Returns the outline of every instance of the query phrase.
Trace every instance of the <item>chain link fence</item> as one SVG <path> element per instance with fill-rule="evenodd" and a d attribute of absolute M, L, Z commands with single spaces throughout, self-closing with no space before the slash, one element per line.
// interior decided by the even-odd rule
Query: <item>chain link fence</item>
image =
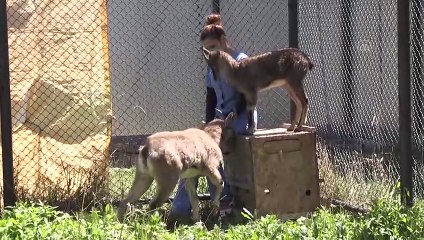
<path fill-rule="evenodd" d="M 412 141 L 413 145 L 414 173 L 414 186 L 417 197 L 424 198 L 424 84 L 423 80 L 424 74 L 423 75 L 424 62 L 423 64 L 424 48 L 424 1 L 420 0 L 413 0 L 411 5 L 411 27 L 412 75 L 412 84 L 411 89 L 412 93 L 412 112 L 413 110 L 412 119 L 412 129 L 413 135 Z"/>
<path fill-rule="evenodd" d="M 132 0 L 124 4 L 118 1 L 110 1 L 108 6 L 111 67 L 111 79 L 113 114 L 115 118 L 113 124 L 111 154 L 111 178 L 109 182 L 110 196 L 115 199 L 121 199 L 128 191 L 132 183 L 134 175 L 134 166 L 139 148 L 146 136 L 158 131 L 171 130 L 180 130 L 199 125 L 204 118 L 205 89 L 203 84 L 206 71 L 200 51 L 199 35 L 204 23 L 204 17 L 212 11 L 212 4 L 211 0 L 193 1 L 155 1 L 151 0 L 143 1 Z M 151 190 L 146 196 L 151 196 Z"/>
<path fill-rule="evenodd" d="M 107 176 L 110 134 L 111 128 L 110 119 L 110 103 L 107 34 L 105 27 L 107 23 L 106 1 L 91 0 L 87 1 L 35 1 L 7 0 L 7 13 L 11 91 L 13 144 L 15 187 L 18 198 L 46 200 L 70 208 L 92 201 L 95 197 L 94 193 L 101 195 L 107 190 L 103 186 Z"/>
<path fill-rule="evenodd" d="M 20 198 L 41 199 L 78 206 L 76 199 L 87 202 L 105 198 L 109 200 L 119 200 L 128 192 L 133 180 L 138 149 L 148 135 L 162 130 L 179 130 L 199 125 L 204 118 L 206 64 L 200 52 L 200 34 L 206 16 L 218 8 L 231 46 L 250 56 L 289 45 L 288 1 L 270 1 L 239 0 L 230 1 L 194 0 L 175 1 L 165 0 L 120 1 L 91 0 L 84 2 L 73 0 L 64 2 L 7 0 L 12 101 L 13 141 L 16 189 Z M 299 0 L 299 47 L 311 56 L 315 66 L 304 83 L 311 103 L 307 124 L 317 128 L 319 137 L 318 156 L 324 197 L 341 199 L 356 204 L 369 203 L 373 198 L 390 195 L 399 178 L 398 153 L 397 40 L 396 0 L 350 0 Z M 415 185 L 417 195 L 423 195 L 423 99 L 422 60 L 423 0 L 413 0 L 412 12 L 413 85 Z M 276 128 L 282 121 L 289 122 L 290 105 L 287 93 L 279 88 L 260 93 L 258 108 L 258 128 Z M 200 192 L 207 193 L 204 180 Z M 151 197 L 152 188 L 145 197 Z"/>
<path fill-rule="evenodd" d="M 223 24 L 229 39 L 231 46 L 244 52 L 249 56 L 266 52 L 273 49 L 288 47 L 288 5 L 287 1 L 282 1 L 272 0 L 266 1 L 244 0 L 237 0 L 233 1 L 220 1 L 220 10 L 223 20 Z M 279 127 L 282 121 L 289 122 L 290 116 L 290 100 L 286 91 L 279 89 L 272 89 L 269 91 L 260 93 L 258 101 L 258 128 L 266 128 Z"/>
<path fill-rule="evenodd" d="M 306 86 L 311 102 L 309 124 L 317 127 L 319 136 L 318 155 L 320 162 L 320 175 L 324 178 L 323 195 L 330 198 L 339 198 L 357 205 L 369 203 L 375 198 L 391 196 L 399 179 L 398 120 L 397 47 L 397 6 L 395 0 L 385 1 L 380 0 L 368 1 L 363 0 L 355 1 L 346 0 L 312 1 L 300 0 L 299 5 L 299 36 L 300 48 L 308 52 L 316 63 L 316 67 L 307 80 Z M 419 196 L 423 195 L 422 154 L 422 87 L 421 76 L 415 71 L 413 76 L 414 88 L 414 135 L 416 151 L 414 176 L 415 194 Z M 413 62 L 417 64 L 416 58 L 422 54 L 421 41 L 415 40 L 413 47 L 415 51 Z M 420 1 L 413 1 L 415 9 Z M 416 12 L 422 13 L 422 9 Z"/>
<path fill-rule="evenodd" d="M 307 81 L 306 86 L 311 100 L 310 125 L 317 127 L 321 142 L 318 148 L 321 170 L 320 174 L 324 179 L 323 194 L 330 198 L 340 198 L 356 205 L 366 203 L 375 198 L 390 195 L 395 182 L 399 177 L 397 159 L 393 148 L 397 143 L 398 137 L 397 62 L 396 46 L 397 42 L 396 1 L 342 1 L 334 0 L 332 1 L 300 1 L 299 15 L 300 29 L 300 48 L 311 54 L 317 66 Z"/>
<path fill-rule="evenodd" d="M 133 171 L 126 168 L 133 166 L 137 156 L 137 150 L 146 135 L 163 130 L 178 130 L 194 126 L 204 120 L 205 98 L 204 80 L 206 72 L 206 65 L 200 52 L 200 32 L 204 25 L 205 17 L 213 11 L 215 1 L 207 0 L 203 1 L 151 1 L 143 2 L 135 1 L 127 6 L 117 2 L 109 2 L 109 28 L 111 64 L 113 112 L 116 119 L 113 125 L 112 158 L 112 171 L 116 179 L 111 180 L 111 194 L 119 198 L 126 194 L 132 182 Z M 287 17 L 281 17 L 281 12 L 287 13 L 287 2 L 275 1 L 270 2 L 242 1 L 227 2 L 221 1 L 219 5 L 224 27 L 232 47 L 249 55 L 287 45 Z M 289 117 L 289 106 L 288 99 L 284 92 L 274 90 L 271 94 L 264 95 L 258 107 L 259 127 L 272 126 Z M 258 25 L 254 19 L 264 15 L 268 16 Z M 199 192 L 208 192 L 204 181 Z"/>

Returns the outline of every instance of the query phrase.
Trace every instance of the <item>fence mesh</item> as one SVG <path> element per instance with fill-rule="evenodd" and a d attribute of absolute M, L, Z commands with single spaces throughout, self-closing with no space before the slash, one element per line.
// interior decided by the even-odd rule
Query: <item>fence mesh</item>
<path fill-rule="evenodd" d="M 288 5 L 287 1 L 279 1 L 275 0 L 265 1 L 259 1 L 249 0 L 245 1 L 237 0 L 235 1 L 220 1 L 220 12 L 223 19 L 223 23 L 231 45 L 235 48 L 243 51 L 250 56 L 276 49 L 288 47 Z M 289 122 L 290 112 L 289 98 L 286 92 L 281 89 L 273 89 L 269 91 L 260 93 L 257 107 L 258 115 L 258 128 L 268 128 L 277 127 L 283 122 Z"/>
<path fill-rule="evenodd" d="M 111 77 L 113 112 L 115 118 L 113 124 L 113 135 L 111 159 L 112 163 L 110 186 L 110 195 L 114 198 L 121 198 L 127 193 L 134 177 L 134 165 L 139 147 L 146 135 L 159 131 L 170 130 L 180 130 L 199 125 L 204 118 L 205 89 L 203 85 L 206 72 L 200 49 L 200 32 L 203 26 L 205 16 L 212 11 L 212 2 L 208 0 L 196 1 L 192 0 L 180 1 L 139 1 L 133 0 L 124 4 L 118 1 L 111 1 L 108 6 L 111 67 Z M 146 196 L 151 196 L 151 190 Z"/>
<path fill-rule="evenodd" d="M 288 1 L 269 1 L 239 0 L 231 1 L 199 0 L 170 1 L 132 0 L 123 2 L 101 0 L 77 1 L 35 1 L 7 0 L 12 98 L 13 144 L 17 193 L 20 198 L 45 199 L 55 201 L 72 200 L 79 196 L 104 197 L 117 201 L 126 194 L 133 180 L 138 148 L 148 134 L 165 130 L 179 130 L 198 125 L 204 118 L 206 65 L 200 52 L 200 33 L 206 16 L 212 12 L 218 1 L 223 24 L 231 46 L 250 56 L 278 48 L 288 47 Z M 311 102 L 307 125 L 317 127 L 319 139 L 318 154 L 321 178 L 325 180 L 322 189 L 324 197 L 337 198 L 357 204 L 369 203 L 373 198 L 390 195 L 399 177 L 398 152 L 397 41 L 396 0 L 350 0 L 299 0 L 299 47 L 309 54 L 315 65 L 304 83 Z M 413 125 L 415 172 L 415 192 L 420 197 L 423 193 L 423 121 L 424 95 L 422 49 L 423 16 L 424 4 L 422 0 L 413 0 L 411 13 L 412 29 Z M 279 88 L 260 93 L 258 108 L 258 128 L 271 128 L 289 120 L 289 99 L 287 93 Z M 201 186 L 202 194 L 207 191 L 203 182 Z M 152 189 L 145 197 L 151 197 Z"/>
<path fill-rule="evenodd" d="M 411 89 L 412 93 L 412 107 L 413 115 L 412 113 L 413 147 L 414 171 L 414 186 L 417 197 L 424 198 L 424 120 L 424 93 L 423 70 L 424 66 L 423 63 L 424 49 L 423 51 L 424 43 L 424 23 L 423 19 L 424 15 L 424 1 L 420 0 L 413 0 L 411 5 L 411 42 L 412 58 L 411 63 L 412 75 L 412 85 Z"/>
<path fill-rule="evenodd" d="M 374 197 L 380 197 L 390 194 L 393 189 L 394 183 L 399 177 L 395 146 L 398 140 L 397 55 L 397 28 L 396 1 L 342 1 L 338 0 L 324 1 L 301 1 L 299 3 L 299 36 L 300 48 L 310 54 L 317 66 L 306 81 L 306 87 L 311 103 L 309 118 L 309 125 L 316 126 L 321 143 L 318 147 L 321 175 L 324 179 L 323 194 L 349 201 L 355 204 L 369 203 Z"/>
<path fill-rule="evenodd" d="M 203 1 L 135 1 L 127 5 L 117 2 L 109 2 L 109 26 L 113 112 L 116 119 L 113 125 L 112 160 L 112 171 L 117 178 L 110 181 L 111 194 L 119 198 L 126 194 L 132 182 L 133 171 L 126 168 L 133 166 L 139 145 L 147 135 L 157 131 L 182 129 L 194 126 L 204 121 L 205 90 L 204 81 L 206 70 L 206 65 L 200 52 L 200 32 L 204 25 L 205 17 L 213 11 L 215 1 L 205 0 Z M 287 18 L 281 18 L 278 12 L 287 13 L 287 3 L 278 1 L 260 3 L 256 1 L 236 1 L 231 3 L 220 2 L 222 21 L 232 47 L 249 55 L 287 45 Z M 265 96 L 259 106 L 259 127 L 274 125 L 288 119 L 288 100 L 284 93 L 276 91 Z M 253 19 L 264 15 L 268 16 L 259 26 Z M 204 180 L 200 192 L 207 192 Z"/>
<path fill-rule="evenodd" d="M 94 192 L 100 193 L 104 190 L 101 186 L 108 168 L 108 144 L 110 137 L 110 102 L 108 66 L 106 20 L 106 1 L 89 0 L 84 2 L 78 1 L 17 1 L 9 0 L 7 4 L 11 86 L 14 168 L 17 195 L 21 198 L 46 199 L 65 202 L 70 201 L 79 196 Z M 93 196 L 88 194 L 87 201 Z"/>

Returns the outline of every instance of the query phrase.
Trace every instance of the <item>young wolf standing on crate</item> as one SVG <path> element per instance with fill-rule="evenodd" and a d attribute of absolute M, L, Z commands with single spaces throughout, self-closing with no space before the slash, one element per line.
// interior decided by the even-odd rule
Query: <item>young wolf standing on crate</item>
<path fill-rule="evenodd" d="M 236 111 L 238 105 L 245 105 L 244 97 L 224 79 L 220 79 L 220 81 L 215 81 L 212 71 L 208 66 L 205 84 L 206 86 L 206 117 L 205 121 L 209 122 L 215 118 L 225 118 L 231 112 Z M 230 46 L 221 21 L 219 14 L 212 14 L 207 16 L 205 26 L 202 31 L 200 37 L 203 47 L 209 50 L 219 50 L 224 51 L 232 56 L 235 60 L 239 61 L 249 56 L 234 49 Z M 190 217 L 191 207 L 188 195 L 184 187 L 183 181 L 180 180 L 171 211 L 170 219 L 186 219 Z M 233 127 L 236 134 L 239 135 L 247 134 L 248 127 L 248 114 L 246 110 L 236 113 L 237 118 L 233 122 Z M 220 211 L 228 211 L 231 200 L 230 189 L 224 177 L 224 188 L 221 199 Z M 215 194 L 215 188 L 207 178 L 211 199 Z M 256 108 L 254 111 L 254 124 L 256 129 L 257 119 Z M 224 176 L 222 167 L 220 169 L 221 175 Z M 196 178 L 196 188 L 198 182 Z M 245 107 L 240 109 L 246 109 Z"/>

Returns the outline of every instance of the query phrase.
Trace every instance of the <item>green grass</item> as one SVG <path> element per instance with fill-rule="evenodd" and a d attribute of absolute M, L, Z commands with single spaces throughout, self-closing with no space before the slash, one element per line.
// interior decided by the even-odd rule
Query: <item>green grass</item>
<path fill-rule="evenodd" d="M 320 175 L 325 181 L 321 186 L 321 194 L 324 198 L 333 199 L 341 199 L 355 205 L 365 205 L 371 209 L 369 213 L 354 216 L 337 208 L 328 207 L 317 210 L 310 218 L 301 218 L 295 221 L 280 221 L 274 216 L 269 216 L 254 220 L 246 218 L 247 224 L 228 226 L 225 222 L 219 223 L 211 229 L 204 224 L 178 227 L 175 231 L 167 231 L 165 224 L 165 219 L 157 211 L 147 212 L 138 206 L 132 211 L 124 224 L 118 223 L 115 218 L 115 210 L 109 205 L 99 210 L 76 214 L 63 213 L 44 205 L 21 203 L 14 209 L 6 212 L 0 222 L 0 239 L 133 239 L 311 239 L 424 239 L 424 202 L 419 202 L 411 209 L 406 209 L 395 199 L 399 199 L 396 180 L 391 177 L 393 175 L 383 162 L 366 159 L 348 161 L 342 165 L 344 172 L 336 170 L 328 155 L 328 150 L 320 149 L 319 161 Z M 109 178 L 109 198 L 114 200 L 123 198 L 130 188 L 135 175 L 135 169 L 111 168 Z M 205 177 L 201 177 L 199 185 L 199 193 L 207 193 Z M 155 183 L 142 198 L 150 198 L 154 195 Z M 208 208 L 204 206 L 202 215 L 207 216 Z M 161 210 L 169 208 L 167 203 Z M 367 160 L 368 165 L 361 164 Z"/>
<path fill-rule="evenodd" d="M 338 212 L 331 208 L 317 210 L 310 218 L 301 218 L 295 221 L 280 222 L 275 216 L 267 216 L 257 220 L 251 220 L 245 225 L 230 226 L 224 229 L 217 226 L 209 232 L 202 223 L 190 226 L 182 226 L 171 232 L 166 229 L 160 214 L 154 212 L 149 214 L 142 211 L 130 216 L 128 220 L 123 224 L 117 222 L 114 210 L 109 204 L 101 211 L 93 210 L 87 213 L 82 213 L 73 215 L 58 211 L 47 205 L 20 202 L 14 209 L 7 209 L 0 220 L 0 239 L 262 239 L 389 239 L 424 239 L 424 205 L 420 203 L 410 209 L 406 209 L 398 202 L 390 200 L 379 200 L 374 203 L 370 212 L 356 218 L 345 212 Z"/>

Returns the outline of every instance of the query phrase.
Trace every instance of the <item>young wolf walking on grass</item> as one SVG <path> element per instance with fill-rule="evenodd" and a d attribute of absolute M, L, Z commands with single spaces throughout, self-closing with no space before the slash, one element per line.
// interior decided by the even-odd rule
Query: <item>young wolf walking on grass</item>
<path fill-rule="evenodd" d="M 132 186 L 126 198 L 120 202 L 117 213 L 118 219 L 121 222 L 127 209 L 127 204 L 138 200 L 149 188 L 155 179 L 157 186 L 157 190 L 156 194 L 149 204 L 149 209 L 155 209 L 161 206 L 164 202 L 168 200 L 180 177 L 181 178 L 187 191 L 193 212 L 193 220 L 200 221 L 199 210 L 199 201 L 196 190 L 194 179 L 200 175 L 208 177 L 216 189 L 216 194 L 213 199 L 213 205 L 218 212 L 219 208 L 219 204 L 220 196 L 224 186 L 222 175 L 219 171 L 219 167 L 223 164 L 223 157 L 221 149 L 221 145 L 225 145 L 223 135 L 223 131 L 227 124 L 231 124 L 233 115 L 231 114 L 224 120 L 216 119 L 208 123 L 200 129 L 198 128 L 191 128 L 183 131 L 161 132 L 156 133 L 148 137 L 144 146 L 140 148 L 138 158 L 136 164 L 136 175 Z"/>

